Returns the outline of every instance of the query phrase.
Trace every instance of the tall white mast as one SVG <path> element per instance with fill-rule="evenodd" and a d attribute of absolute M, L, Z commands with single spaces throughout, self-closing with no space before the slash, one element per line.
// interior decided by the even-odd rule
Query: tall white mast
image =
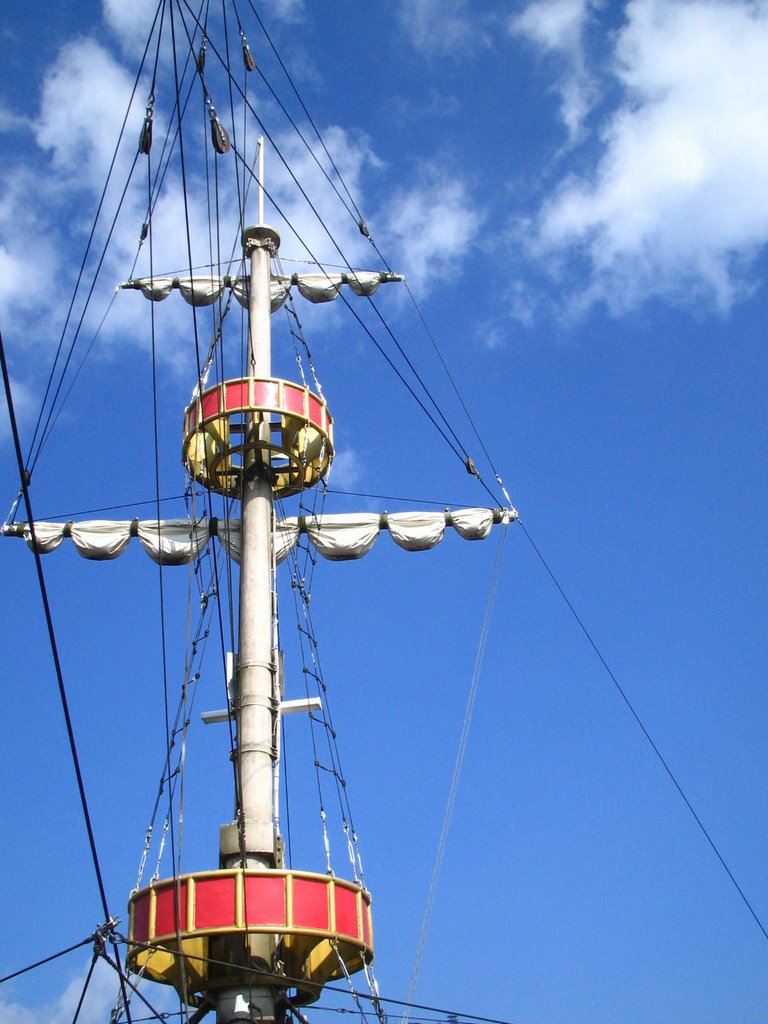
<path fill-rule="evenodd" d="M 275 868 L 277 839 L 274 826 L 273 781 L 279 703 L 278 662 L 274 639 L 273 481 L 269 459 L 270 423 L 257 415 L 250 415 L 245 423 L 246 443 L 242 476 L 240 601 L 239 616 L 239 652 L 235 677 L 236 756 L 238 788 L 238 820 L 222 827 L 220 841 L 220 867 Z M 280 240 L 277 231 L 261 223 L 243 231 L 244 254 L 250 261 L 249 320 L 246 372 L 249 378 L 263 380 L 271 378 L 270 258 L 277 252 Z M 225 1024 L 238 1020 L 273 1020 L 275 1016 L 275 989 L 267 984 L 222 989 L 216 1000 L 218 1022 Z M 255 963 L 262 962 L 265 970 L 271 971 L 274 943 L 270 934 L 249 937 L 249 952 Z M 259 211 L 262 215 L 261 184 L 259 180 Z"/>

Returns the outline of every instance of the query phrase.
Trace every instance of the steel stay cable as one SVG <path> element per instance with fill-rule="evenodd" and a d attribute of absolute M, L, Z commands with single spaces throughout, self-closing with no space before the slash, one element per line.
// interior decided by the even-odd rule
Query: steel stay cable
<path fill-rule="evenodd" d="M 328 769 L 334 778 L 336 793 L 342 821 L 342 825 L 347 841 L 351 864 L 354 871 L 360 875 L 360 881 L 364 881 L 364 877 L 354 824 L 347 783 L 341 761 L 340 752 L 336 740 L 337 732 L 334 726 L 327 688 L 322 671 L 309 602 L 309 590 L 301 597 L 309 632 L 312 639 L 312 649 L 313 663 L 317 671 L 318 682 L 322 687 L 325 697 L 321 722 L 325 726 L 326 740 L 331 767 Z"/>
<path fill-rule="evenodd" d="M 0 984 L 4 983 L 37 968 L 55 960 L 93 942 L 95 936 L 92 934 L 79 942 L 13 972 L 3 977 L 0 977 Z"/>
<path fill-rule="evenodd" d="M 109 908 L 90 815 L 64 680 L 40 553 L 37 544 L 27 472 L 25 468 L 15 412 L 2 334 L 0 331 L 0 370 L 2 374 L 7 406 L 23 497 L 33 544 L 34 559 L 58 689 L 83 816 L 93 865 L 105 920 L 113 920 Z M 116 945 L 115 954 L 119 956 Z"/>
<path fill-rule="evenodd" d="M 98 950 L 94 950 L 86 977 L 83 986 L 79 1000 L 72 1019 L 72 1024 L 76 1024 L 81 1012 L 88 988 L 92 978 L 99 956 Z"/>
<path fill-rule="evenodd" d="M 103 947 L 100 954 L 105 961 L 117 972 L 121 982 L 121 986 L 123 997 L 123 1007 L 129 1022 L 131 1024 L 131 1019 L 127 994 L 125 991 L 126 984 L 154 1016 L 152 1019 L 156 1019 L 161 1021 L 165 1019 L 165 1014 L 158 1012 L 142 993 L 139 988 L 123 970 L 119 960 L 113 961 L 109 956 Z"/>
<path fill-rule="evenodd" d="M 409 1003 L 415 991 L 426 941 L 427 933 L 446 847 L 473 714 L 495 599 L 499 584 L 504 548 L 507 535 L 506 531 L 500 531 L 484 614 L 466 706 L 464 718 L 454 766 L 436 855 L 411 974 L 405 1000 Z M 407 1010 L 402 1019 L 402 1024 L 407 1024 Z"/>
<path fill-rule="evenodd" d="M 150 315 L 151 333 L 151 358 L 154 466 L 158 545 L 160 548 L 161 532 L 160 509 L 159 501 L 161 492 L 160 483 L 159 434 L 155 312 L 152 306 Z M 168 671 L 165 600 L 163 564 L 158 563 L 158 584 L 161 655 L 165 730 L 169 762 L 170 760 L 171 736 L 169 729 Z M 167 819 L 169 826 L 171 850 L 171 860 L 176 872 L 176 833 L 173 815 L 173 797 L 174 787 L 169 784 L 168 791 L 169 801 Z M 154 274 L 154 253 L 152 221 L 150 217 L 148 226 L 150 273 Z M 147 185 L 151 202 L 151 155 L 147 153 Z M 128 996 L 124 992 L 123 999 L 126 1012 L 130 1012 Z M 173 31 L 173 11 L 171 7 L 171 28 Z M 174 897 L 178 901 L 178 888 Z M 184 979 L 184 969 L 182 963 L 182 979 Z M 175 44 L 174 46 L 174 70 L 175 68 Z M 178 90 L 176 96 L 178 105 L 179 96 Z"/>
<path fill-rule="evenodd" d="M 644 736 L 662 767 L 739 895 L 764 937 L 768 940 L 768 931 L 750 902 L 682 787 L 638 713 L 571 601 L 522 521 L 517 519 L 527 539 L 574 619 Z"/>
<path fill-rule="evenodd" d="M 411 289 L 406 280 L 405 287 L 422 325 L 442 366 L 458 400 L 477 439 L 492 471 L 499 482 L 499 475 L 472 417 L 444 358 Z"/>
<path fill-rule="evenodd" d="M 230 115 L 233 132 L 233 139 L 237 139 L 234 98 L 231 76 L 228 76 L 228 84 Z M 241 193 L 241 182 L 240 177 L 236 172 L 235 179 L 237 194 L 237 209 L 241 214 L 241 221 L 238 226 L 241 233 L 245 225 L 242 222 L 242 216 L 245 206 Z M 229 45 L 229 35 L 227 25 L 227 7 L 226 0 L 222 0 L 221 6 L 224 25 L 224 35 L 227 51 L 227 63 L 230 64 Z M 247 148 L 247 126 L 245 116 L 243 122 L 243 149 Z M 237 10 L 233 3 L 234 12 L 239 26 L 240 22 Z M 244 77 L 244 92 L 247 87 L 247 73 Z M 246 186 L 243 180 L 242 187 Z"/>
<path fill-rule="evenodd" d="M 308 548 L 305 553 L 305 562 L 301 576 L 298 569 L 299 555 L 295 551 L 290 554 L 293 567 L 292 589 L 297 617 L 300 606 L 307 626 L 304 630 L 299 623 L 299 639 L 304 665 L 305 690 L 309 698 L 309 675 L 315 679 L 322 702 L 322 713 L 319 718 L 311 713 L 309 717 L 316 772 L 316 780 L 320 797 L 321 818 L 325 824 L 325 812 L 320 775 L 321 767 L 331 774 L 334 780 L 342 827 L 345 836 L 350 863 L 356 877 L 362 882 L 364 876 L 347 784 L 342 766 L 328 695 L 328 688 L 324 678 L 312 619 L 310 603 L 311 577 L 309 586 L 306 585 L 306 562 L 310 563 L 314 572 L 315 561 Z M 320 763 L 314 735 L 313 722 L 318 722 L 324 730 L 330 764 L 329 768 Z M 306 637 L 310 645 L 310 658 L 314 671 L 309 671 L 304 650 Z M 309 515 L 316 515 L 317 491 L 312 491 L 314 508 Z M 325 490 L 322 490 L 322 504 L 325 500 Z"/>
<path fill-rule="evenodd" d="M 260 77 L 262 82 L 268 90 L 291 126 L 305 147 L 310 156 L 355 223 L 358 224 L 363 219 L 358 210 L 357 219 L 315 152 L 312 148 L 297 124 L 258 65 L 256 70 Z M 308 113 L 307 115 L 326 154 L 348 196 L 349 192 L 334 161 L 327 149 L 323 140 Z"/>

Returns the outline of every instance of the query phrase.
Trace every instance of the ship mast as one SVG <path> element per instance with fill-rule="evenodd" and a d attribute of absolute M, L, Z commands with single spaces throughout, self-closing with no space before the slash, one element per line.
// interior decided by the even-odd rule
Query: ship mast
<path fill-rule="evenodd" d="M 244 425 L 246 444 L 242 475 L 241 522 L 242 526 L 239 619 L 239 651 L 235 676 L 236 759 L 239 796 L 236 821 L 220 829 L 220 867 L 232 867 L 272 869 L 276 866 L 278 837 L 275 830 L 274 786 L 273 782 L 280 695 L 274 625 L 273 476 L 267 455 L 271 441 L 270 422 L 255 413 L 248 416 Z M 250 260 L 249 319 L 246 365 L 249 377 L 258 380 L 271 379 L 270 259 L 277 253 L 280 241 L 278 232 L 264 224 L 261 177 L 259 181 L 259 224 L 243 231 L 244 254 Z M 216 996 L 217 1020 L 222 1024 L 237 1020 L 275 1020 L 275 989 L 268 985 L 224 988 Z M 249 951 L 254 963 L 270 971 L 274 943 L 270 935 L 249 936 Z M 259 140 L 260 158 L 263 140 Z"/>
<path fill-rule="evenodd" d="M 282 682 L 278 677 L 274 540 L 274 501 L 314 486 L 327 474 L 333 455 L 332 419 L 323 398 L 301 384 L 271 377 L 271 259 L 279 251 L 279 234 L 263 222 L 263 199 L 259 198 L 259 223 L 243 231 L 244 256 L 250 263 L 248 302 L 249 323 L 244 377 L 220 381 L 197 394 L 185 412 L 183 458 L 190 473 L 210 491 L 241 501 L 239 648 L 234 683 L 236 819 L 220 827 L 218 870 L 205 870 L 156 881 L 131 894 L 128 965 L 155 981 L 173 985 L 186 1005 L 197 1007 L 196 1022 L 214 1008 L 218 1024 L 242 1022 L 281 1023 L 288 1009 L 317 1000 L 325 983 L 359 970 L 374 959 L 369 893 L 356 881 L 285 868 L 276 822 L 276 784 Z"/>

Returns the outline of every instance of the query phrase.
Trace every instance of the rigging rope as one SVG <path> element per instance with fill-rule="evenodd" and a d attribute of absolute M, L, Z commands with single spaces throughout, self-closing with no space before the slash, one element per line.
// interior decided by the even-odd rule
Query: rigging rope
<path fill-rule="evenodd" d="M 415 990 L 425 946 L 427 933 L 438 885 L 466 750 L 474 707 L 477 694 L 494 604 L 500 578 L 503 554 L 507 531 L 501 530 L 499 537 L 483 622 L 480 634 L 473 673 L 469 690 L 463 723 L 435 860 L 406 998 L 406 1004 L 410 1004 Z M 407 1009 L 402 1018 L 402 1024 L 408 1024 Z"/>
<path fill-rule="evenodd" d="M 93 942 L 94 936 L 91 935 L 80 941 L 66 948 L 28 965 L 0 978 L 0 985 L 22 975 L 30 971 L 53 961 L 87 945 Z"/>
<path fill-rule="evenodd" d="M 53 623 L 40 554 L 36 547 L 34 520 L 29 489 L 28 474 L 24 464 L 3 340 L 0 331 L 0 364 L 18 469 L 30 531 L 35 544 L 34 557 L 38 581 L 59 694 L 81 806 L 93 866 L 104 915 L 107 921 L 113 920 L 109 907 L 87 800 L 75 737 Z M 115 945 L 115 956 L 120 956 Z"/>
<path fill-rule="evenodd" d="M 521 520 L 518 520 L 528 541 L 590 646 L 597 657 L 666 774 L 672 783 L 691 815 L 761 932 L 764 938 L 768 939 L 768 931 L 734 875 L 678 780 L 604 656 L 551 568 Z"/>

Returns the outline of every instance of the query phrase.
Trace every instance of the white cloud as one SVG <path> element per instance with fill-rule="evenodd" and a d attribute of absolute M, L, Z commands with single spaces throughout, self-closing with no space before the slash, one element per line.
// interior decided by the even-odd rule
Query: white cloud
<path fill-rule="evenodd" d="M 474 206 L 465 185 L 460 179 L 443 176 L 436 167 L 420 167 L 418 186 L 402 189 L 393 196 L 382 219 L 389 227 L 385 251 L 394 253 L 394 265 L 406 274 L 409 283 L 416 285 L 422 296 L 439 277 L 455 271 L 472 249 L 485 215 Z"/>
<path fill-rule="evenodd" d="M 122 0 L 103 0 L 102 9 L 105 22 L 113 31 L 123 46 L 129 53 L 142 54 L 147 41 L 147 33 L 153 24 L 158 5 L 157 0 L 131 0 L 130 4 Z"/>
<path fill-rule="evenodd" d="M 535 251 L 558 269 L 585 259 L 592 286 L 578 300 L 584 306 L 600 301 L 619 313 L 653 294 L 680 302 L 708 299 L 724 311 L 750 282 L 744 268 L 768 239 L 768 19 L 766 4 L 677 0 L 635 0 L 627 7 L 627 21 L 617 40 L 615 72 L 625 99 L 603 128 L 600 157 L 591 176 L 569 177 L 540 211 L 535 227 Z"/>
<path fill-rule="evenodd" d="M 556 55 L 561 69 L 555 87 L 561 98 L 561 115 L 571 141 L 577 139 L 581 132 L 584 121 L 596 98 L 596 87 L 586 69 L 583 47 L 584 35 L 595 0 L 538 0 L 528 5 L 521 13 L 511 18 L 508 27 L 511 35 L 523 37 L 547 53 Z"/>
<path fill-rule="evenodd" d="M 336 489 L 351 491 L 359 487 L 363 476 L 362 467 L 356 451 L 348 448 L 335 453 L 329 480 L 331 486 Z"/>
<path fill-rule="evenodd" d="M 86 982 L 87 970 L 85 966 L 65 987 L 61 994 L 44 1004 L 32 1004 L 16 1000 L 7 992 L 0 993 L 0 1024 L 36 1024 L 42 1020 L 47 1024 L 71 1024 Z M 119 993 L 119 981 L 115 970 L 103 959 L 98 959 L 88 986 L 78 1020 L 78 1024 L 100 1024 L 109 1019 Z M 179 1011 L 179 999 L 174 990 L 168 986 L 144 983 L 141 987 L 142 994 L 158 1014 L 172 1016 Z M 149 1009 L 135 993 L 130 995 L 133 1016 L 146 1019 L 151 1015 Z"/>
<path fill-rule="evenodd" d="M 83 989 L 86 974 L 85 970 L 68 984 L 62 994 L 47 1004 L 33 1006 L 15 1001 L 6 994 L 0 995 L 0 1024 L 35 1024 L 43 1019 L 48 1024 L 69 1024 L 72 1020 Z M 105 961 L 100 960 L 97 964 L 87 991 L 79 1019 L 80 1024 L 97 1024 L 108 1018 L 110 1009 L 114 1005 L 118 990 L 117 974 Z"/>
<path fill-rule="evenodd" d="M 424 55 L 463 55 L 475 48 L 476 44 L 489 45 L 489 38 L 485 27 L 486 17 L 481 17 L 476 7 L 471 9 L 465 0 L 400 0 L 396 11 L 399 24 L 413 47 Z"/>
<path fill-rule="evenodd" d="M 45 80 L 39 117 L 34 130 L 36 141 L 41 148 L 52 152 L 53 172 L 67 175 L 67 186 L 76 183 L 96 188 L 103 183 L 115 149 L 123 113 L 127 107 L 133 83 L 129 75 L 106 50 L 93 40 L 82 38 L 65 46 Z M 141 113 L 137 108 L 129 129 L 137 139 Z"/>
<path fill-rule="evenodd" d="M 267 12 L 277 19 L 289 24 L 297 23 L 302 20 L 305 11 L 304 0 L 263 0 L 263 5 Z"/>
<path fill-rule="evenodd" d="M 0 101 L 0 132 L 15 132 L 21 130 L 28 130 L 30 126 L 29 119 L 24 116 L 14 113 L 4 102 Z"/>
<path fill-rule="evenodd" d="M 41 346 L 52 347 L 57 342 L 95 209 L 113 154 L 132 83 L 126 71 L 93 39 L 80 38 L 64 46 L 48 71 L 43 85 L 39 114 L 25 128 L 38 150 L 23 162 L 8 161 L 0 170 L 0 311 L 11 326 L 8 340 L 23 339 L 28 372 L 40 371 L 41 365 L 31 354 Z M 136 248 L 138 228 L 143 219 L 141 199 L 131 212 L 129 229 L 117 229 L 115 251 L 105 265 L 102 278 L 109 294 L 97 303 L 99 317 L 112 290 Z M 126 148 L 116 163 L 106 209 L 113 207 L 122 189 L 132 157 Z M 126 130 L 135 148 L 142 111 L 137 109 Z M 97 253 L 106 228 L 95 239 L 93 253 Z"/>

